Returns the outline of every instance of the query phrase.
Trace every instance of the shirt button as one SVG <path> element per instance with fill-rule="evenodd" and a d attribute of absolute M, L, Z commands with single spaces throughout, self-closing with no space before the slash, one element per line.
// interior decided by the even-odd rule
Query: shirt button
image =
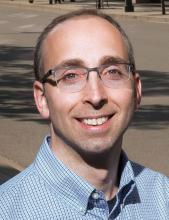
<path fill-rule="evenodd" d="M 82 207 L 79 208 L 79 212 L 81 215 L 85 215 L 85 209 Z"/>
<path fill-rule="evenodd" d="M 80 207 L 80 211 L 83 211 L 83 207 Z"/>
<path fill-rule="evenodd" d="M 121 204 L 121 209 L 123 209 L 125 205 L 123 204 Z"/>
<path fill-rule="evenodd" d="M 99 198 L 99 193 L 95 192 L 92 194 L 92 198 L 96 200 Z"/>

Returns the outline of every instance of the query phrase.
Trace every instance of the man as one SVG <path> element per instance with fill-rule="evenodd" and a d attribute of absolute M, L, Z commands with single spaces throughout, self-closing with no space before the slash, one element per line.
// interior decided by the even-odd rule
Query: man
<path fill-rule="evenodd" d="M 34 67 L 36 80 L 34 84 L 34 94 L 36 105 L 42 117 L 50 121 L 50 135 L 45 138 L 35 160 L 28 168 L 0 187 L 0 219 L 68 219 L 77 220 L 86 219 L 132 219 L 159 220 L 169 219 L 169 181 L 167 177 L 143 167 L 130 161 L 122 150 L 122 142 L 123 136 L 133 116 L 134 111 L 138 108 L 141 98 L 141 84 L 139 75 L 136 71 L 132 48 L 130 43 L 125 33 L 117 23 L 110 17 L 92 10 L 81 10 L 54 19 L 42 33 L 36 46 Z"/>

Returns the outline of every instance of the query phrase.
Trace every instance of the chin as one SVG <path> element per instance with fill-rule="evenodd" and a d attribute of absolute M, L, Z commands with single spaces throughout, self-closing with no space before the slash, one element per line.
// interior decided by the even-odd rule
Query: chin
<path fill-rule="evenodd" d="M 109 159 L 111 157 L 112 153 L 116 147 L 116 143 L 115 145 L 111 143 L 107 144 L 105 144 L 105 143 L 101 145 L 96 143 L 90 147 L 91 143 L 88 146 L 86 142 L 84 147 L 84 145 L 79 146 L 77 150 L 77 147 L 76 150 L 78 153 L 83 159 L 86 163 L 94 167 L 101 168 L 101 167 L 103 168 Z"/>

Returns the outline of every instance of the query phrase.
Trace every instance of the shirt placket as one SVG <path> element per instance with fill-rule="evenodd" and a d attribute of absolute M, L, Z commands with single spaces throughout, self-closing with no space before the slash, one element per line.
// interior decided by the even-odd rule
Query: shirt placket
<path fill-rule="evenodd" d="M 87 216 L 88 214 L 91 218 L 92 219 L 103 220 L 107 220 L 109 215 L 109 211 L 108 206 L 103 193 L 99 191 L 93 191 L 89 199 L 89 204 L 87 212 Z"/>

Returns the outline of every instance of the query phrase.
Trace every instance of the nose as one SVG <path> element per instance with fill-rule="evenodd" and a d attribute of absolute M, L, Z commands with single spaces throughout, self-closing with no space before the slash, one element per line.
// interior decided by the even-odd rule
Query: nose
<path fill-rule="evenodd" d="M 102 108 L 102 106 L 106 104 L 108 100 L 108 95 L 106 89 L 103 84 L 101 79 L 99 77 L 97 72 L 93 71 L 91 72 L 90 73 L 88 79 L 86 83 L 86 85 L 84 89 L 83 98 L 83 103 L 87 103 L 91 105 L 96 109 L 98 109 Z"/>

